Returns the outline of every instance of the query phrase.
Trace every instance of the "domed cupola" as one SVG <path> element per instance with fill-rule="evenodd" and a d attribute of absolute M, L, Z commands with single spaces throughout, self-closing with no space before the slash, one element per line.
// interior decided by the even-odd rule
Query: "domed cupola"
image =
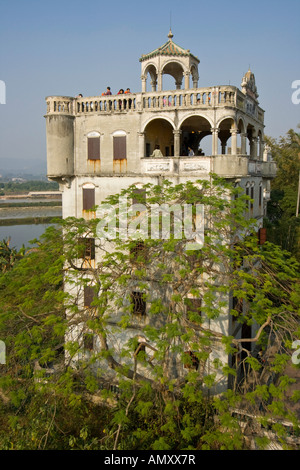
<path fill-rule="evenodd" d="M 147 75 L 150 74 L 151 80 L 152 91 L 162 91 L 162 78 L 163 74 L 171 75 L 175 81 L 175 88 L 180 90 L 184 77 L 184 89 L 190 89 L 190 76 L 192 77 L 193 87 L 197 89 L 199 77 L 198 70 L 199 59 L 191 53 L 189 49 L 184 49 L 173 42 L 173 34 L 170 29 L 168 36 L 168 41 L 160 47 L 147 54 L 142 55 L 140 59 L 141 65 L 142 92 L 146 92 Z"/>

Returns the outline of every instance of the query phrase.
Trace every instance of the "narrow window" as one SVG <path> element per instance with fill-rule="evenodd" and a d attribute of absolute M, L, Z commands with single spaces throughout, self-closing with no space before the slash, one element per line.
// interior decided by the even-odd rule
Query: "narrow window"
<path fill-rule="evenodd" d="M 254 186 L 251 186 L 250 199 L 251 197 L 250 206 L 250 210 L 253 211 L 254 201 L 253 202 L 254 198 Z"/>
<path fill-rule="evenodd" d="M 84 307 L 90 307 L 94 297 L 94 291 L 92 287 L 90 286 L 84 286 Z"/>
<path fill-rule="evenodd" d="M 201 298 L 186 298 L 185 300 L 187 319 L 193 322 L 198 322 L 201 320 L 201 316 L 202 300 Z"/>
<path fill-rule="evenodd" d="M 190 351 L 187 351 L 183 354 L 185 355 L 184 360 L 184 368 L 188 369 L 192 369 L 197 370 L 199 365 L 199 360 L 194 352 Z"/>
<path fill-rule="evenodd" d="M 88 159 L 91 160 L 100 160 L 100 137 L 88 137 Z"/>
<path fill-rule="evenodd" d="M 262 194 L 263 194 L 262 190 L 262 186 L 260 183 L 259 190 L 259 205 L 260 209 L 262 205 Z"/>
<path fill-rule="evenodd" d="M 92 209 L 95 205 L 95 189 L 93 188 L 83 188 L 83 210 L 88 210 Z"/>
<path fill-rule="evenodd" d="M 116 160 L 122 160 L 127 158 L 126 147 L 126 136 L 114 136 L 113 139 L 113 159 Z"/>
<path fill-rule="evenodd" d="M 249 184 L 248 182 L 246 188 L 245 193 L 248 198 L 250 195 L 250 189 Z M 247 201 L 248 209 L 250 208 L 250 202 L 249 200 Z"/>
<path fill-rule="evenodd" d="M 133 309 L 132 313 L 135 315 L 142 316 L 142 317 L 146 316 L 146 301 L 145 301 L 143 293 L 134 291 L 134 292 L 131 293 L 131 303 L 133 307 Z"/>
<path fill-rule="evenodd" d="M 89 350 L 89 351 L 93 350 L 94 344 L 93 346 L 94 341 L 93 334 L 89 333 L 85 333 L 83 337 L 83 346 L 85 350 Z"/>

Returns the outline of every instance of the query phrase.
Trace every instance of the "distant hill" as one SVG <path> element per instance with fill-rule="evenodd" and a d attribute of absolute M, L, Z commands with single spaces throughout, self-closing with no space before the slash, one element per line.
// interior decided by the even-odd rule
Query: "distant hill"
<path fill-rule="evenodd" d="M 4 158 L 0 158 L 0 174 L 4 177 L 19 177 L 26 176 L 28 179 L 28 176 L 46 176 L 47 168 L 45 159 L 36 160 L 38 159 L 26 160 L 20 158 L 16 159 Z"/>

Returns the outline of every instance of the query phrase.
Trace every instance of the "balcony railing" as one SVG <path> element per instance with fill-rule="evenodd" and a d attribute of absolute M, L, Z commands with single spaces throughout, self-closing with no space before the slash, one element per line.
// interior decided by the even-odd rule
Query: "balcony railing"
<path fill-rule="evenodd" d="M 262 109 L 257 106 L 248 108 L 245 95 L 237 88 L 232 86 L 220 86 L 218 87 L 212 87 L 182 90 L 128 94 L 104 96 L 86 97 L 77 98 L 60 96 L 52 96 L 46 98 L 47 106 L 47 114 L 67 114 L 76 116 L 89 114 L 141 112 L 144 110 L 150 111 L 167 110 L 190 108 L 200 109 L 214 107 L 231 107 L 240 109 L 262 122 L 264 118 L 264 113 Z"/>

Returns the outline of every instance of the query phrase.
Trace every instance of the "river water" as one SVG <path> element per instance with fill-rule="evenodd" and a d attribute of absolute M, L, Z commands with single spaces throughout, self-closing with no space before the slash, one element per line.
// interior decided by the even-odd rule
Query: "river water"
<path fill-rule="evenodd" d="M 60 206 L 38 207 L 1 207 L 2 203 L 26 202 L 27 203 L 43 201 L 53 201 L 53 199 L 23 199 L 0 199 L 0 220 L 9 219 L 31 217 L 60 217 L 62 214 L 62 210 Z M 30 241 L 41 236 L 50 224 L 18 224 L 14 225 L 0 226 L 0 241 L 10 238 L 10 246 L 20 249 L 24 244 L 26 248 L 31 246 Z"/>

